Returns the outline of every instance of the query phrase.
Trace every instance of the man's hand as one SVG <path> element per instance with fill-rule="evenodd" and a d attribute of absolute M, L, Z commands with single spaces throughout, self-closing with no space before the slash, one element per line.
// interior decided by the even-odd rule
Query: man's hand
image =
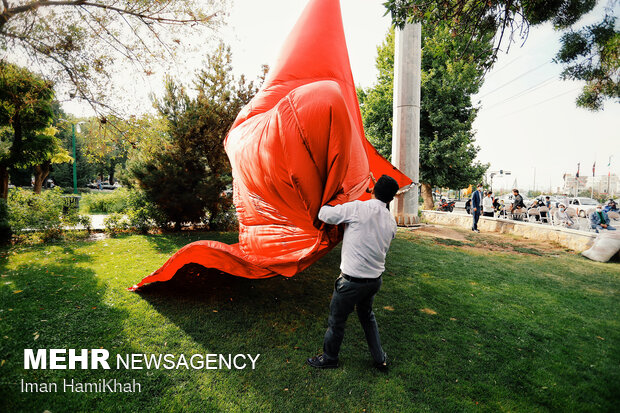
<path fill-rule="evenodd" d="M 476 212 L 477 210 L 477 208 L 473 208 L 473 211 Z"/>
<path fill-rule="evenodd" d="M 344 194 L 343 189 L 339 189 L 341 190 L 325 205 L 333 206 L 337 205 L 342 204 L 348 201 L 348 196 Z"/>
<path fill-rule="evenodd" d="M 607 224 L 601 224 L 602 229 L 603 228 L 607 228 Z"/>

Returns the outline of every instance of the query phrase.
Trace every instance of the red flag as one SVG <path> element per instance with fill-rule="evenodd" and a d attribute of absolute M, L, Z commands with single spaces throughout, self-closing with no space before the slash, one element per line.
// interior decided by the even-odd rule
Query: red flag
<path fill-rule="evenodd" d="M 593 163 L 593 167 L 592 171 L 593 173 L 593 177 L 595 177 L 595 168 L 596 162 Z"/>
<path fill-rule="evenodd" d="M 578 163 L 578 167 L 576 175 L 576 178 L 579 178 L 580 168 L 580 163 Z"/>

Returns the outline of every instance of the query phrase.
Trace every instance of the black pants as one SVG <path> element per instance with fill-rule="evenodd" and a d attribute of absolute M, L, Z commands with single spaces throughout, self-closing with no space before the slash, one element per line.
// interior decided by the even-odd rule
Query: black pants
<path fill-rule="evenodd" d="M 475 210 L 474 212 L 472 208 L 473 221 L 472 230 L 476 230 L 478 229 L 477 225 L 481 214 L 480 213 L 480 208 L 476 208 L 476 212 Z"/>
<path fill-rule="evenodd" d="M 330 306 L 330 313 L 328 321 L 328 327 L 324 338 L 323 353 L 328 359 L 337 360 L 340 348 L 344 335 L 344 327 L 349 314 L 356 308 L 358 317 L 364 331 L 371 355 L 377 363 L 385 362 L 385 354 L 382 348 L 375 316 L 372 307 L 375 294 L 379 291 L 382 283 L 381 277 L 371 281 L 362 283 L 347 280 L 341 275 L 335 282 L 334 290 Z"/>

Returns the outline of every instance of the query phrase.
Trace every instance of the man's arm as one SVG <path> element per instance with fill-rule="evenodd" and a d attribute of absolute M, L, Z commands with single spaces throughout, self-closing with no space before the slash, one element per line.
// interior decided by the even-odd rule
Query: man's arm
<path fill-rule="evenodd" d="M 318 218 L 325 223 L 335 225 L 343 223 L 348 223 L 353 221 L 355 217 L 356 213 L 356 207 L 355 202 L 350 202 L 348 203 L 342 204 L 334 206 L 324 205 L 319 211 Z"/>

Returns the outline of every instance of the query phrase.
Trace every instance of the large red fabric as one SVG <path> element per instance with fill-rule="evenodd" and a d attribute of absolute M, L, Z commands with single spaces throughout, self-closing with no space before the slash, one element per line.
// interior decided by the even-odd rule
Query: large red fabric
<path fill-rule="evenodd" d="M 395 178 L 402 188 L 413 182 L 380 156 L 364 136 L 362 121 L 349 61 L 342 23 L 339 0 L 311 0 L 286 41 L 278 59 L 272 67 L 262 88 L 237 117 L 225 141 L 225 148 L 232 166 L 234 201 L 240 225 L 238 244 L 229 245 L 213 241 L 200 241 L 189 244 L 178 251 L 159 269 L 141 281 L 134 289 L 151 282 L 170 280 L 183 265 L 195 263 L 246 278 L 263 278 L 277 275 L 292 276 L 306 268 L 325 254 L 341 240 L 341 234 L 336 227 L 321 225 L 317 218 L 320 207 L 335 198 L 339 203 L 367 197 L 366 190 L 370 183 L 370 171 L 376 177 L 387 174 Z"/>

